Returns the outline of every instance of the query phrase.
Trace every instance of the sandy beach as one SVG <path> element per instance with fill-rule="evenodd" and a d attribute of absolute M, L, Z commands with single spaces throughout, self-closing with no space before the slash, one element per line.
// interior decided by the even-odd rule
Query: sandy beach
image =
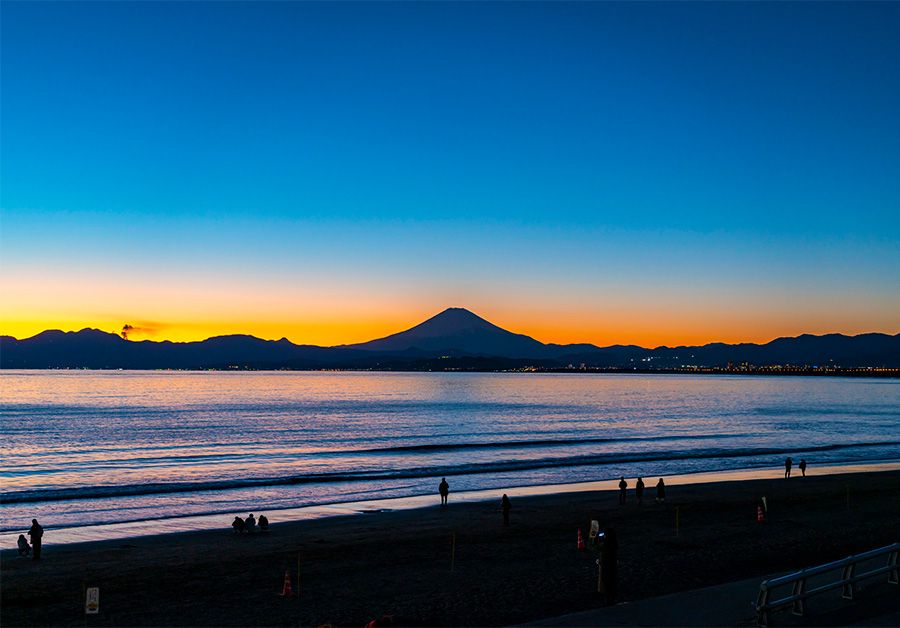
<path fill-rule="evenodd" d="M 528 621 L 600 606 L 593 554 L 576 550 L 576 529 L 586 532 L 591 518 L 616 529 L 620 540 L 620 599 L 633 600 L 802 567 L 897 541 L 900 536 L 900 471 L 673 485 L 663 506 L 654 504 L 651 478 L 643 507 L 637 506 L 630 488 L 628 505 L 620 507 L 614 489 L 514 499 L 511 526 L 504 529 L 497 502 L 476 502 L 434 507 L 277 524 L 265 535 L 235 537 L 225 519 L 221 530 L 53 546 L 51 530 L 41 563 L 15 557 L 15 551 L 2 551 L 2 624 L 9 625 L 361 625 L 386 613 L 405 625 L 496 625 Z M 100 615 L 84 618 L 84 586 L 100 587 Z M 300 563 L 300 597 L 280 598 L 285 570 L 290 570 L 296 594 L 298 556 Z M 756 502 L 767 495 L 770 516 L 765 524 L 756 523 Z M 450 561 L 453 534 L 457 551 Z"/>

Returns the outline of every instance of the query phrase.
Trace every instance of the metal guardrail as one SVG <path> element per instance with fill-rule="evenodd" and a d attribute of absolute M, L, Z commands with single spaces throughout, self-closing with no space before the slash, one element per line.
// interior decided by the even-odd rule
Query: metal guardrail
<path fill-rule="evenodd" d="M 853 599 L 854 591 L 856 583 L 882 574 L 888 573 L 888 582 L 894 584 L 900 583 L 900 565 L 897 560 L 900 553 L 900 542 L 891 545 L 848 557 L 843 559 L 762 582 L 756 603 L 757 621 L 760 626 L 768 626 L 770 612 L 790 606 L 793 614 L 802 616 L 805 611 L 805 602 L 808 597 L 840 588 L 844 599 Z M 840 570 L 840 578 L 810 589 L 806 588 L 808 578 Z M 876 559 L 882 556 L 886 556 L 886 565 L 856 574 L 856 568 L 859 563 Z M 792 584 L 791 594 L 781 598 L 773 599 L 773 590 Z"/>

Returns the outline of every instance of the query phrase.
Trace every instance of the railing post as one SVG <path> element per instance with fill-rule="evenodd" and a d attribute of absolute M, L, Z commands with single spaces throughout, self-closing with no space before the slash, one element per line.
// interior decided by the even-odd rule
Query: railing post
<path fill-rule="evenodd" d="M 855 562 L 851 562 L 843 567 L 842 578 L 843 583 L 842 592 L 842 598 L 852 600 L 854 593 L 854 585 L 852 581 L 856 564 Z"/>
<path fill-rule="evenodd" d="M 888 572 L 888 582 L 894 584 L 900 583 L 900 565 L 898 565 L 898 554 L 900 551 L 895 547 L 888 555 L 888 566 L 893 568 Z"/>
<path fill-rule="evenodd" d="M 805 591 L 806 578 L 800 578 L 794 582 L 793 589 L 793 596 L 801 596 L 794 600 L 792 604 L 792 614 L 802 616 L 805 610 L 803 595 Z"/>
<path fill-rule="evenodd" d="M 757 622 L 758 626 L 768 626 L 768 588 L 766 582 L 763 582 L 760 587 L 757 600 Z"/>

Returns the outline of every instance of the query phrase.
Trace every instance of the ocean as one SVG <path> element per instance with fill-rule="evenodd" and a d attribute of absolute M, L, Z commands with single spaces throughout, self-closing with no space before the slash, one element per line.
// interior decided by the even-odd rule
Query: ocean
<path fill-rule="evenodd" d="M 453 491 L 593 481 L 642 475 L 648 478 L 696 472 L 780 466 L 787 455 L 815 466 L 900 459 L 900 380 L 825 377 L 474 373 L 25 371 L 1 371 L 0 376 L 0 479 L 0 533 L 26 529 L 35 516 L 49 529 L 222 513 L 225 527 L 234 514 L 434 493 L 442 476 L 447 478 Z"/>

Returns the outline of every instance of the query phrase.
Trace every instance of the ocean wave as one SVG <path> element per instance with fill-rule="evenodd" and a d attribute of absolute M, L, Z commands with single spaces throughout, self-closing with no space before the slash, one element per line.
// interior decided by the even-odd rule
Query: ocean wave
<path fill-rule="evenodd" d="M 515 461 L 501 461 L 460 465 L 351 472 L 318 473 L 291 476 L 204 481 L 95 486 L 19 491 L 0 494 L 0 501 L 3 505 L 180 493 L 203 492 L 246 488 L 345 482 L 358 482 L 511 472 L 566 467 L 598 466 L 644 462 L 653 462 L 695 459 L 735 458 L 783 455 L 799 455 L 808 453 L 865 448 L 900 446 L 900 440 L 843 444 L 831 444 L 803 448 L 771 447 L 766 448 L 712 449 L 597 454 Z"/>

